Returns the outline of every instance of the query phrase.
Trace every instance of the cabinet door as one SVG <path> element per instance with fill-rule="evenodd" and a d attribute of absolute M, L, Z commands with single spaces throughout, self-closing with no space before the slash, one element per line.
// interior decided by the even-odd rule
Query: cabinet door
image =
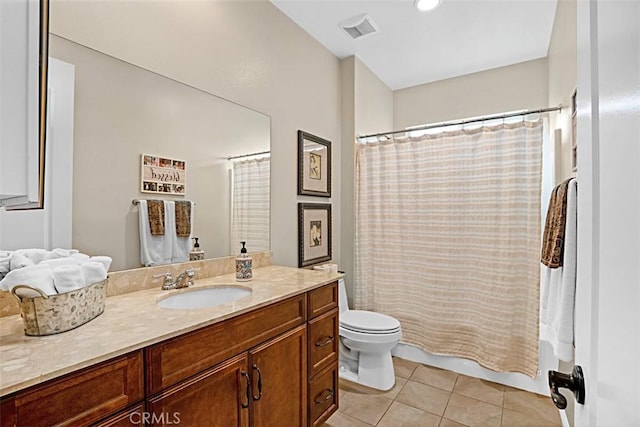
<path fill-rule="evenodd" d="M 291 427 L 306 425 L 307 413 L 307 381 L 306 326 L 303 325 L 277 337 L 250 351 L 250 368 L 252 372 L 252 425 L 258 427 L 286 426 Z"/>
<path fill-rule="evenodd" d="M 247 369 L 247 354 L 243 353 L 174 386 L 147 400 L 147 410 L 144 421 L 148 425 L 158 426 L 179 424 L 189 426 L 207 427 L 217 427 L 248 426 L 248 411 L 250 391 Z"/>

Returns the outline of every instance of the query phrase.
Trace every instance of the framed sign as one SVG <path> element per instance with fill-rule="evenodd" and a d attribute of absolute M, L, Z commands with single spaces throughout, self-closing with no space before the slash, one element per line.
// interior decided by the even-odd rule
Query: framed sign
<path fill-rule="evenodd" d="M 300 130 L 298 132 L 298 195 L 311 195 L 325 197 L 331 197 L 331 142 Z"/>
<path fill-rule="evenodd" d="M 172 159 L 155 155 L 141 154 L 141 192 L 150 193 L 158 193 L 180 195 L 184 195 L 186 183 L 186 162 L 182 160 Z"/>
<path fill-rule="evenodd" d="M 331 248 L 332 225 L 331 222 L 331 204 L 320 204 L 298 203 L 298 225 L 299 247 L 299 261 L 298 266 L 303 267 L 331 260 L 332 253 Z"/>

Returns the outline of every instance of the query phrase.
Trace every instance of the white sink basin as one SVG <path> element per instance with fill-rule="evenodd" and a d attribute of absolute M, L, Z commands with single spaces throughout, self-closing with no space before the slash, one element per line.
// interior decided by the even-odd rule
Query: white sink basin
<path fill-rule="evenodd" d="M 227 303 L 232 302 L 245 297 L 251 294 L 251 289 L 238 286 L 219 286 L 209 288 L 195 289 L 173 294 L 158 300 L 156 303 L 159 307 L 174 309 L 192 309 L 210 307 Z"/>

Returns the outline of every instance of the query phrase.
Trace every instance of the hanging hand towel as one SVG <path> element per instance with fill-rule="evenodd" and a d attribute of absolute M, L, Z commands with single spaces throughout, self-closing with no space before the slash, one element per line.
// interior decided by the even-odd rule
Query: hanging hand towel
<path fill-rule="evenodd" d="M 172 255 L 172 248 L 174 237 L 174 233 L 168 233 L 156 236 L 151 234 L 148 213 L 148 206 L 146 200 L 140 200 L 139 207 L 139 229 L 141 257 L 141 263 L 145 266 L 150 266 L 171 263 Z M 167 203 L 169 202 L 165 202 L 164 211 L 165 225 L 168 225 L 167 215 L 174 210 L 168 208 Z M 166 228 L 169 230 L 175 230 L 175 228 Z"/>
<path fill-rule="evenodd" d="M 572 361 L 574 353 L 574 318 L 576 275 L 577 238 L 576 228 L 577 224 L 577 181 L 573 179 L 568 183 L 566 209 L 566 226 L 564 234 L 564 246 L 562 266 L 555 268 L 551 268 L 541 263 L 540 298 L 540 340 L 549 342 L 553 348 L 555 356 L 564 361 Z"/>
<path fill-rule="evenodd" d="M 149 224 L 151 235 L 157 236 L 158 235 L 164 235 L 165 231 L 165 211 L 164 213 L 165 205 L 162 200 L 148 200 L 147 203 L 148 214 Z"/>
<path fill-rule="evenodd" d="M 172 251 L 171 262 L 174 263 L 185 262 L 189 260 L 189 254 L 191 247 L 191 233 L 185 237 L 178 237 L 177 231 L 172 235 Z M 176 219 L 176 215 L 175 202 L 169 201 L 167 204 L 165 211 L 167 214 L 166 219 L 167 217 L 166 229 L 169 230 L 177 230 Z M 194 208 L 191 205 L 190 214 L 190 222 L 193 223 Z M 165 234 L 171 234 L 170 232 Z"/>
<path fill-rule="evenodd" d="M 189 201 L 176 201 L 175 204 L 176 226 L 176 232 L 178 237 L 190 237 L 191 233 L 191 215 L 192 203 Z"/>
<path fill-rule="evenodd" d="M 550 268 L 557 268 L 563 266 L 563 255 L 565 244 L 565 229 L 567 206 L 567 194 L 570 178 L 555 187 L 550 198 L 543 237 L 541 262 Z"/>

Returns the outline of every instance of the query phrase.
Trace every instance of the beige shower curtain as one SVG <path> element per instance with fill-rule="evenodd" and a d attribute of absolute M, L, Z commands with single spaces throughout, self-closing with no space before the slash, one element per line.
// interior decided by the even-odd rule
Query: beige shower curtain
<path fill-rule="evenodd" d="M 358 144 L 356 194 L 356 249 L 355 308 L 372 310 L 388 314 L 400 320 L 403 330 L 403 342 L 416 345 L 432 353 L 467 358 L 495 371 L 518 372 L 534 377 L 537 371 L 540 243 L 540 214 L 542 121 L 519 123 L 451 132 L 380 143 Z"/>

